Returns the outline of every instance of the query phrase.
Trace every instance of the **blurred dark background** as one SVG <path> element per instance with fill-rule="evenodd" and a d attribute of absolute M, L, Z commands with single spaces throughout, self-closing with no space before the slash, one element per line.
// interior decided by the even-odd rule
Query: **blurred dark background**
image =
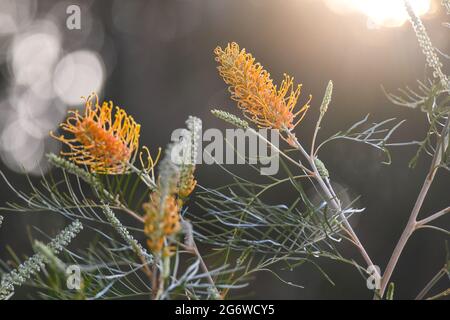
<path fill-rule="evenodd" d="M 230 100 L 224 82 L 217 74 L 213 48 L 235 41 L 252 53 L 269 71 L 276 82 L 281 81 L 284 71 L 303 84 L 303 100 L 310 92 L 313 96 L 311 109 L 296 132 L 299 139 L 311 137 L 324 89 L 329 79 L 334 81 L 334 96 L 320 134 L 324 138 L 349 126 L 369 113 L 375 122 L 392 117 L 408 120 L 393 137 L 394 141 L 423 140 L 427 125 L 425 115 L 419 111 L 393 106 L 382 93 L 381 85 L 390 90 L 407 85 L 414 87 L 416 79 L 425 79 L 425 61 L 409 23 L 396 27 L 380 25 L 360 13 L 337 12 L 326 5 L 338 1 L 300 0 L 271 1 L 267 0 L 89 1 L 0 1 L 0 169 L 18 189 L 26 189 L 26 178 L 19 173 L 23 168 L 37 179 L 40 170 L 48 170 L 42 155 L 50 151 L 57 152 L 60 147 L 46 136 L 65 116 L 66 110 L 81 105 L 80 97 L 96 90 L 101 97 L 122 106 L 142 124 L 142 142 L 154 150 L 169 143 L 172 130 L 183 126 L 188 115 L 202 118 L 205 128 L 227 126 L 210 115 L 209 109 L 218 107 L 237 113 L 235 104 Z M 337 143 L 324 148 L 321 155 L 336 183 L 346 188 L 351 195 L 361 195 L 358 205 L 367 209 L 355 222 L 356 231 L 372 257 L 383 269 L 406 222 L 428 168 L 429 159 L 423 156 L 415 169 L 407 169 L 408 162 L 415 153 L 415 147 L 394 148 L 392 165 L 383 165 L 384 155 L 367 147 L 349 143 Z M 323 260 L 321 264 L 337 285 L 331 286 L 313 266 L 304 266 L 292 272 L 281 271 L 283 278 L 304 285 L 304 289 L 289 287 L 268 274 L 260 273 L 245 294 L 253 298 L 316 299 L 372 298 L 363 280 L 353 267 Z M 433 231 L 420 231 L 414 235 L 403 254 L 392 279 L 396 284 L 396 298 L 413 298 L 445 262 L 445 236 Z M 43 214 L 8 214 L 0 231 L 0 258 L 7 258 L 6 244 L 22 254 L 30 251 L 27 226 L 35 225 L 54 231 L 65 224 L 62 219 Z M 448 18 L 435 0 L 423 20 L 435 45 L 444 52 L 450 52 L 449 33 L 441 24 Z M 432 213 L 448 205 L 450 180 L 444 171 L 436 180 L 423 207 L 422 215 Z M 81 7 L 81 30 L 70 30 L 66 27 L 67 7 L 73 3 Z M 220 178 L 213 167 L 199 166 L 198 179 L 203 186 L 216 185 Z M 15 197 L 2 181 L 0 196 L 1 206 Z M 360 257 L 350 246 L 342 244 L 343 253 L 360 261 Z M 439 225 L 449 228 L 449 217 L 439 220 Z M 281 203 L 288 197 L 281 194 L 274 201 Z M 444 280 L 435 291 L 449 287 Z"/>

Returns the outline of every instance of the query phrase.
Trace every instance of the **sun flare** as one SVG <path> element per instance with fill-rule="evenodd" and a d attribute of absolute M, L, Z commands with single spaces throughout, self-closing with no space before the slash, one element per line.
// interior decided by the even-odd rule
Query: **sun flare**
<path fill-rule="evenodd" d="M 328 7 L 329 7 L 336 12 L 343 13 L 360 12 L 367 16 L 369 25 L 391 27 L 401 26 L 408 18 L 408 16 L 404 6 L 403 0 L 324 0 Z M 418 15 L 423 15 L 429 12 L 431 8 L 431 0 L 410 0 L 411 4 Z"/>

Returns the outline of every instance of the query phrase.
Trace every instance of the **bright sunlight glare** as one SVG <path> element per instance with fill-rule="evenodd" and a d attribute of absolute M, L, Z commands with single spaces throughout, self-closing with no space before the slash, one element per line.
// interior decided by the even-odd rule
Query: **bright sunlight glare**
<path fill-rule="evenodd" d="M 359 12 L 364 14 L 368 17 L 369 21 L 368 20 L 369 25 L 380 27 L 380 26 L 391 27 L 401 26 L 408 18 L 404 5 L 404 0 L 324 0 L 328 7 L 330 7 L 334 12 L 344 13 Z M 418 15 L 423 15 L 430 11 L 431 5 L 431 0 L 410 0 L 411 4 Z"/>

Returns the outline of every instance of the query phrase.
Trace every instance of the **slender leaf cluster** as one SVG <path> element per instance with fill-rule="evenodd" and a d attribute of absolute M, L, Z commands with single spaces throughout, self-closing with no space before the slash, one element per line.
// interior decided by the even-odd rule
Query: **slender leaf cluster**
<path fill-rule="evenodd" d="M 37 253 L 16 268 L 7 274 L 3 275 L 0 285 L 0 299 L 7 299 L 13 295 L 15 287 L 18 287 L 22 285 L 33 275 L 39 272 L 44 267 L 47 260 L 46 256 L 41 253 Z M 54 254 L 60 254 L 63 250 L 82 229 L 83 227 L 80 221 L 76 220 L 57 235 L 51 242 L 47 244 L 48 249 Z"/>

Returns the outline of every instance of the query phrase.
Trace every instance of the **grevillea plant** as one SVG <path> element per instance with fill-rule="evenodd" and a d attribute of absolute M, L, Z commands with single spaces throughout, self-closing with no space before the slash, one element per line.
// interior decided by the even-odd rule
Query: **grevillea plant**
<path fill-rule="evenodd" d="M 422 23 L 406 0 L 406 8 L 432 75 L 426 82 L 420 82 L 417 92 L 408 88 L 387 96 L 395 104 L 421 110 L 426 115 L 429 125 L 427 136 L 420 142 L 391 142 L 391 135 L 404 122 L 391 119 L 371 124 L 367 117 L 326 139 L 320 139 L 319 133 L 332 102 L 333 82 L 328 83 L 321 104 L 314 103 L 311 96 L 301 97 L 301 85 L 295 85 L 292 77 L 285 75 L 280 85 L 276 85 L 269 73 L 253 56 L 234 42 L 214 50 L 219 73 L 245 119 L 224 110 L 214 109 L 211 114 L 264 142 L 279 159 L 282 170 L 277 175 L 261 176 L 257 165 L 248 157 L 236 151 L 238 157 L 243 157 L 251 177 L 245 177 L 218 163 L 230 179 L 214 189 L 203 185 L 195 175 L 202 127 L 201 119 L 192 116 L 188 118 L 180 140 L 172 143 L 152 156 L 148 148 L 140 143 L 141 126 L 122 108 L 115 107 L 112 101 L 100 103 L 96 93 L 86 97 L 83 111 L 72 111 L 60 126 L 61 132 L 49 134 L 64 144 L 66 149 L 59 155 L 49 153 L 48 161 L 59 170 L 41 178 L 40 184 L 31 184 L 30 194 L 18 190 L 1 174 L 8 186 L 16 193 L 19 200 L 1 209 L 6 212 L 50 212 L 74 221 L 46 245 L 39 241 L 34 242 L 35 254 L 23 262 L 17 259 L 12 263 L 1 263 L 0 299 L 11 299 L 22 284 L 31 286 L 33 295 L 47 299 L 106 299 L 129 298 L 170 299 L 224 299 L 239 294 L 239 289 L 247 286 L 256 272 L 268 271 L 287 285 L 297 286 L 281 278 L 277 272 L 279 265 L 293 269 L 310 262 L 332 283 L 333 275 L 325 274 L 319 265 L 323 258 L 351 264 L 374 286 L 368 286 L 375 299 L 393 299 L 394 285 L 391 278 L 403 250 L 412 234 L 419 229 L 429 228 L 449 234 L 447 229 L 430 224 L 450 211 L 450 206 L 419 219 L 423 202 L 436 175 L 450 166 L 449 136 L 449 79 Z M 417 144 L 419 150 L 410 163 L 413 167 L 421 153 L 431 155 L 431 164 L 408 221 L 387 265 L 383 267 L 373 260 L 350 223 L 351 216 L 364 210 L 356 206 L 356 199 L 345 199 L 339 190 L 334 190 L 326 160 L 320 158 L 322 148 L 337 140 L 350 140 L 382 151 L 390 163 L 389 147 Z M 449 294 L 448 290 L 430 297 L 429 292 L 437 282 L 449 273 L 449 261 L 446 261 L 416 298 L 438 298 Z M 317 120 L 311 136 L 298 138 L 295 133 L 296 127 L 315 116 Z M 346 240 L 358 249 L 361 257 L 353 259 L 340 253 L 341 241 Z M 274 129 L 284 141 L 284 146 L 275 145 L 256 129 Z M 281 191 L 292 199 L 275 205 L 268 196 Z M 67 271 L 75 266 L 79 271 L 72 286 L 68 286 Z M 84 242 L 68 246 L 84 225 Z"/>

